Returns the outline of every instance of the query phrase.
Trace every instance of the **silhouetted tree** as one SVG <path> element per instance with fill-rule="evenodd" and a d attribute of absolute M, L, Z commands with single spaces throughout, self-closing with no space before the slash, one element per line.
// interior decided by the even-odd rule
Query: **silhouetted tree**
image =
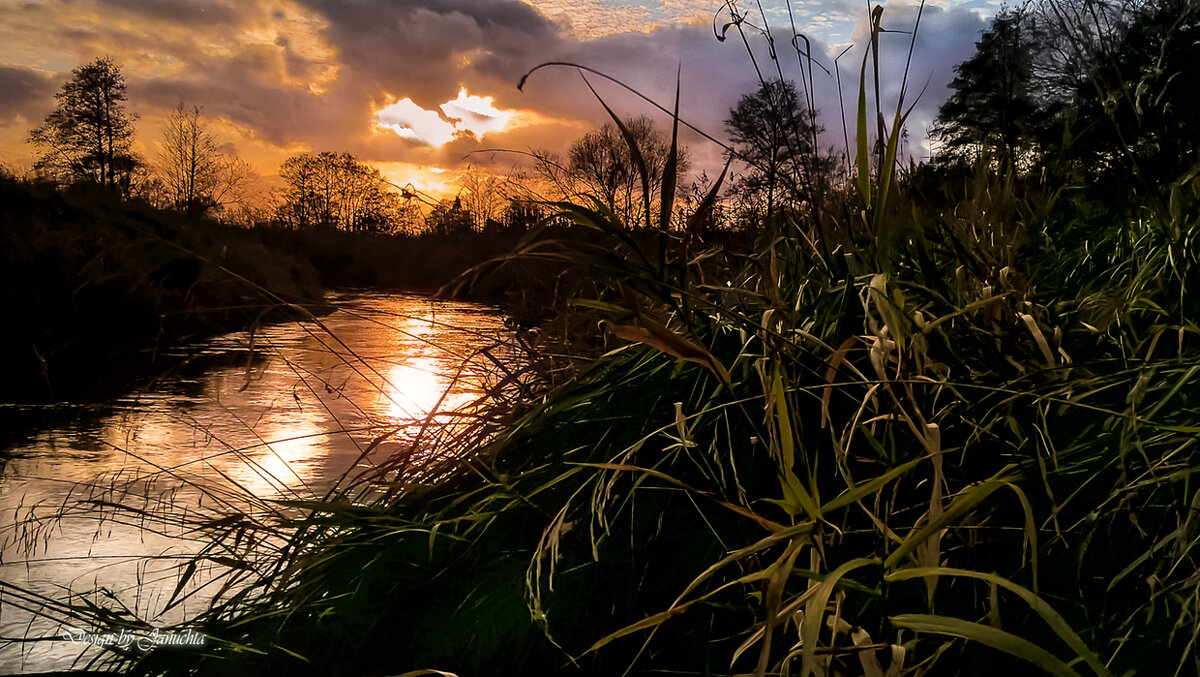
<path fill-rule="evenodd" d="M 972 160 L 982 155 L 998 159 L 1004 165 L 1017 162 L 1020 151 L 1029 149 L 1039 123 L 1040 113 L 1030 88 L 1034 49 L 1022 32 L 1024 20 L 1022 13 L 1009 11 L 998 14 L 977 43 L 975 54 L 955 68 L 956 76 L 951 84 L 952 95 L 940 108 L 933 134 L 942 144 L 945 159 Z"/>
<path fill-rule="evenodd" d="M 475 230 L 483 230 L 487 224 L 500 216 L 506 202 L 503 178 L 492 175 L 484 174 L 474 167 L 470 167 L 459 178 L 458 183 L 460 190 L 458 198 L 463 208 L 472 215 Z"/>
<path fill-rule="evenodd" d="M 560 177 L 559 183 L 570 187 L 576 196 L 589 195 L 598 199 L 628 225 L 645 223 L 645 203 L 642 179 L 628 143 L 614 123 L 607 123 L 599 129 L 589 132 L 570 145 L 564 183 Z M 639 116 L 623 122 L 635 142 L 646 165 L 652 214 L 660 196 L 670 147 L 670 137 L 656 126 L 649 117 Z M 679 148 L 676 166 L 676 179 L 686 174 L 690 163 L 686 149 Z"/>
<path fill-rule="evenodd" d="M 733 145 L 733 152 L 749 169 L 733 186 L 733 192 L 744 202 L 760 204 L 767 215 L 773 214 L 783 197 L 795 202 L 810 200 L 822 180 L 826 162 L 822 161 L 815 145 L 816 128 L 810 112 L 800 99 L 792 82 L 777 79 L 763 83 L 755 92 L 742 96 L 724 123 Z"/>
<path fill-rule="evenodd" d="M 187 108 L 181 102 L 168 116 L 164 130 L 157 172 L 167 194 L 167 200 L 174 210 L 196 216 L 220 209 L 225 200 L 236 193 L 248 179 L 251 172 L 247 163 L 239 158 L 221 151 L 216 137 L 209 128 L 198 107 Z"/>
<path fill-rule="evenodd" d="M 365 165 L 348 153 L 323 152 L 318 154 L 307 153 L 288 157 L 279 172 L 287 185 L 278 214 L 280 220 L 294 228 L 326 227 L 358 232 L 391 230 L 396 223 L 401 209 L 400 196 L 389 188 L 389 184 L 375 168 Z"/>
<path fill-rule="evenodd" d="M 35 163 L 35 169 L 61 182 L 87 182 L 124 195 L 128 195 L 134 170 L 142 162 L 131 150 L 136 115 L 125 112 L 126 84 L 120 70 L 108 56 L 72 70 L 72 78 L 55 95 L 58 105 L 46 118 L 42 125 L 31 131 L 30 140 L 40 153 Z"/>
<path fill-rule="evenodd" d="M 520 199 L 512 199 L 505 208 L 500 221 L 506 229 L 513 230 L 526 231 L 532 228 L 547 216 L 545 208 L 537 202 Z"/>
<path fill-rule="evenodd" d="M 1165 203 L 1167 187 L 1187 176 L 1200 161 L 1200 115 L 1197 108 L 1200 74 L 1200 6 L 1190 0 L 1159 0 L 1142 4 L 1123 13 L 1112 34 L 1091 50 L 1091 62 L 1076 90 L 1073 109 L 1065 123 L 1073 136 L 1069 153 L 1085 179 L 1105 190 L 1134 188 L 1109 184 L 1108 176 L 1118 181 L 1132 171 L 1144 190 L 1160 193 Z"/>
<path fill-rule="evenodd" d="M 453 201 L 443 200 L 436 205 L 426 219 L 426 231 L 441 236 L 461 236 L 471 233 L 474 229 L 474 217 L 468 210 L 464 209 L 460 200 L 456 197 Z"/>

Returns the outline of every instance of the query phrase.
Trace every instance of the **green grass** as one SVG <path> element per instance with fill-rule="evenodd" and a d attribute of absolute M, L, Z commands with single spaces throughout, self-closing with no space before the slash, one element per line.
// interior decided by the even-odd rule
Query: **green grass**
<path fill-rule="evenodd" d="M 863 141 L 857 178 L 825 208 L 766 225 L 755 245 L 740 250 L 663 219 L 638 237 L 601 205 L 558 204 L 562 214 L 598 234 L 596 243 L 527 238 L 517 255 L 572 263 L 583 270 L 528 369 L 542 375 L 535 388 L 507 389 L 452 436 L 429 438 L 442 461 L 424 466 L 403 458 L 323 501 L 286 504 L 288 519 L 260 528 L 286 543 L 237 567 L 243 584 L 189 624 L 212 638 L 205 652 L 116 657 L 110 667 L 132 674 L 633 674 L 1004 675 L 1037 669 L 1053 675 L 1187 674 L 1194 667 L 1200 610 L 1200 484 L 1200 330 L 1196 323 L 1196 261 L 1180 247 L 1200 233 L 1193 190 L 1170 215 L 1124 201 L 1119 211 L 1066 191 L 1042 191 L 983 169 L 947 187 L 966 196 L 939 206 L 893 175 L 896 123 L 875 168 Z M 856 119 L 861 130 L 869 116 L 864 84 Z M 209 525 L 207 531 L 229 539 L 227 525 Z"/>

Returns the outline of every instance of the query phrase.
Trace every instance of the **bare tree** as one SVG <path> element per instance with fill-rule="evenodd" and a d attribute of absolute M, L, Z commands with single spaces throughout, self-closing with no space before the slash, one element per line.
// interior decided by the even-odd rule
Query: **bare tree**
<path fill-rule="evenodd" d="M 646 218 L 642 179 L 628 143 L 616 125 L 607 122 L 603 127 L 586 134 L 570 145 L 566 167 L 560 165 L 552 155 L 546 154 L 539 158 L 538 169 L 556 184 L 565 187 L 569 197 L 591 196 L 597 199 L 629 225 L 644 223 Z M 644 115 L 624 121 L 645 163 L 649 181 L 649 199 L 652 204 L 659 199 L 670 149 L 670 137 Z M 679 148 L 676 168 L 676 178 L 687 174 L 690 163 L 686 150 Z"/>
<path fill-rule="evenodd" d="M 277 213 L 280 220 L 295 228 L 301 229 L 319 227 L 358 231 L 390 230 L 395 226 L 401 209 L 400 196 L 393 191 L 377 169 L 367 166 L 348 153 L 323 152 L 316 154 L 305 153 L 289 157 L 280 169 L 280 175 L 288 185 Z"/>
<path fill-rule="evenodd" d="M 747 165 L 747 173 L 733 185 L 733 192 L 747 204 L 761 205 L 761 209 L 768 219 L 777 212 L 780 205 L 810 202 L 821 192 L 821 186 L 831 164 L 827 158 L 822 158 L 816 145 L 816 136 L 820 131 L 815 122 L 814 111 L 809 110 L 790 81 L 777 79 L 763 82 L 757 90 L 742 96 L 725 121 L 735 156 Z"/>
<path fill-rule="evenodd" d="M 167 193 L 169 205 L 177 211 L 197 217 L 222 208 L 224 202 L 234 200 L 252 173 L 247 162 L 221 150 L 218 141 L 198 107 L 188 108 L 181 102 L 167 117 L 159 159 L 158 173 Z"/>

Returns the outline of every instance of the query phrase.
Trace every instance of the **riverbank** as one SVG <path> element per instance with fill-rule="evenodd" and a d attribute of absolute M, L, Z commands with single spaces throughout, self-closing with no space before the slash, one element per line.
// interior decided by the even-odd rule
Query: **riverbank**
<path fill-rule="evenodd" d="M 272 227 L 260 227 L 254 230 L 264 245 L 309 264 L 315 269 L 322 284 L 329 288 L 380 288 L 431 294 L 453 281 L 463 272 L 486 261 L 510 253 L 524 235 L 524 231 L 471 232 L 453 236 L 428 233 L 416 235 L 397 235 L 378 233 L 355 233 L 331 229 L 296 230 Z M 475 300 L 488 301 L 488 290 L 470 294 Z"/>
<path fill-rule="evenodd" d="M 562 327 L 585 328 L 601 351 L 561 355 L 573 364 L 572 377 L 462 415 L 463 433 L 423 437 L 419 464 L 407 449 L 322 501 L 298 503 L 284 555 L 246 551 L 223 575 L 254 584 L 254 595 L 228 596 L 184 625 L 209 637 L 207 651 L 183 658 L 163 652 L 116 663 L 131 674 L 524 674 L 860 674 L 1007 675 L 1038 665 L 1055 675 L 1169 674 L 1187 665 L 1193 645 L 1189 626 L 1200 578 L 1193 556 L 1199 360 L 1195 315 L 1196 263 L 1181 247 L 1200 231 L 1194 202 L 1173 221 L 1145 219 L 1075 194 L 1053 202 L 984 174 L 985 191 L 947 207 L 932 206 L 911 193 L 870 193 L 874 207 L 838 220 L 770 224 L 748 251 L 663 228 L 659 250 L 596 213 L 583 214 L 600 238 L 569 251 L 531 245 L 525 252 L 571 258 L 589 283 L 555 305 Z M 1039 207 L 1030 218 L 1008 218 L 1003 206 L 1019 198 Z M 198 524 L 197 530 L 225 539 L 228 532 Z"/>
<path fill-rule="evenodd" d="M 0 335 L 0 351 L 10 362 L 0 386 L 0 402 L 33 402 L 102 399 L 152 377 L 173 349 L 199 337 L 253 326 L 258 323 L 297 318 L 308 312 L 323 312 L 323 289 L 311 264 L 267 247 L 253 232 L 120 202 L 106 195 L 85 191 L 64 191 L 0 178 L 0 299 L 7 313 L 6 329 Z"/>

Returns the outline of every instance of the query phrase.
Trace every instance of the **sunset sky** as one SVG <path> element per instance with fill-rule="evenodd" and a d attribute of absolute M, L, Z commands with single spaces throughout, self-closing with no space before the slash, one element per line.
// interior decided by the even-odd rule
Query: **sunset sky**
<path fill-rule="evenodd" d="M 723 43 L 713 33 L 731 17 L 718 0 L 157 0 L 0 0 L 0 161 L 18 168 L 32 163 L 28 134 L 54 106 L 53 96 L 75 67 L 107 53 L 122 67 L 128 82 L 129 110 L 139 115 L 136 150 L 153 160 L 164 114 L 180 102 L 200 107 L 227 148 L 248 159 L 259 173 L 270 178 L 287 155 L 307 151 L 347 151 L 379 167 L 389 179 L 439 195 L 452 194 L 457 177 L 471 164 L 486 172 L 505 172 L 521 156 L 479 149 L 564 149 L 569 142 L 606 119 L 606 115 L 577 73 L 563 68 L 539 71 L 520 92 L 515 85 L 526 71 L 544 61 L 573 61 L 606 72 L 665 105 L 673 99 L 677 68 L 682 81 L 681 117 L 716 137 L 724 138 L 722 122 L 740 95 L 756 88 L 752 59 L 732 28 Z M 926 127 L 944 98 L 954 65 L 967 57 L 1000 0 L 931 1 L 925 8 L 910 76 L 912 93 L 929 83 L 910 124 L 911 153 L 921 156 Z M 761 0 L 787 78 L 797 78 L 791 24 L 812 41 L 817 59 L 832 72 L 834 56 L 850 43 L 857 46 L 840 60 L 845 98 L 852 107 L 866 21 L 867 0 L 792 0 L 790 19 L 787 0 Z M 818 70 L 815 86 L 827 146 L 843 146 L 836 80 Z M 884 35 L 885 103 L 897 93 L 909 35 Z M 760 64 L 768 62 L 758 2 L 737 2 L 737 10 L 747 13 L 745 29 Z M 608 82 L 591 79 L 609 104 L 624 115 L 655 112 Z M 911 31 L 917 8 L 912 2 L 887 2 L 882 20 L 886 29 Z M 687 134 L 697 169 L 717 166 L 721 149 Z"/>

